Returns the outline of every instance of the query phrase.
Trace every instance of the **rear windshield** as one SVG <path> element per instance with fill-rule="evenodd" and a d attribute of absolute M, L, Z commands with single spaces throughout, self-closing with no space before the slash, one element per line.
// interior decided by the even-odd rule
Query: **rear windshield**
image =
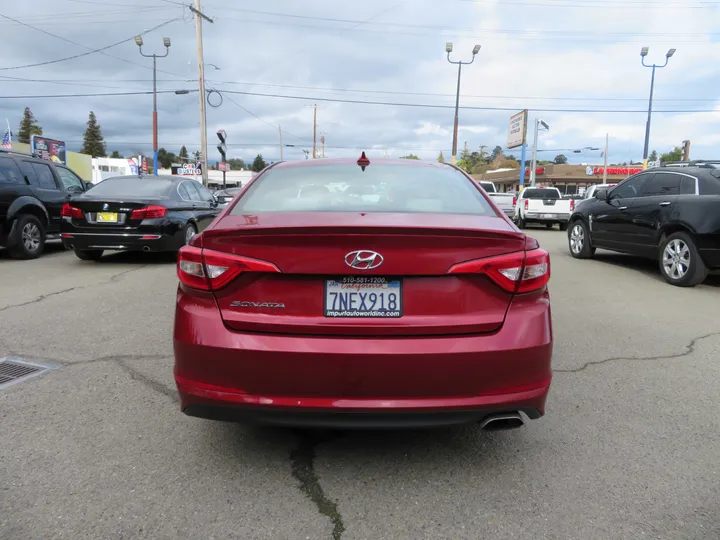
<path fill-rule="evenodd" d="M 528 199 L 560 199 L 559 191 L 552 189 L 529 188 L 524 190 L 523 194 L 523 198 Z"/>
<path fill-rule="evenodd" d="M 486 192 L 491 193 L 495 193 L 496 191 L 494 184 L 486 182 L 481 182 L 481 186 Z"/>
<path fill-rule="evenodd" d="M 371 164 L 363 171 L 357 164 L 330 164 L 270 169 L 254 182 L 230 213 L 241 214 L 271 212 L 380 212 L 403 213 L 436 213 L 482 215 L 496 215 L 493 209 L 473 182 L 455 169 L 434 167 L 387 164 Z"/>
<path fill-rule="evenodd" d="M 173 183 L 173 180 L 159 178 L 128 176 L 107 178 L 92 188 L 92 197 L 162 197 L 166 196 Z"/>

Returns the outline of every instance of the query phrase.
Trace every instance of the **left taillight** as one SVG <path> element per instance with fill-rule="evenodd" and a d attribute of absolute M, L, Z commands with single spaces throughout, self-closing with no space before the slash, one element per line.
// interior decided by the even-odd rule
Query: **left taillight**
<path fill-rule="evenodd" d="M 62 207 L 61 216 L 64 217 L 69 217 L 75 219 L 82 219 L 84 215 L 82 210 L 79 208 L 71 206 L 68 202 Z"/>
<path fill-rule="evenodd" d="M 165 217 L 167 213 L 167 208 L 162 206 L 150 205 L 143 208 L 137 209 L 132 211 L 130 215 L 130 219 L 153 219 Z"/>
<path fill-rule="evenodd" d="M 542 249 L 534 249 L 534 250 L 519 252 L 460 263 L 448 269 L 448 274 L 484 274 L 496 284 L 509 293 L 526 293 L 540 290 L 547 286 L 550 278 L 550 260 L 548 252 Z"/>
<path fill-rule="evenodd" d="M 575 201 L 574 199 L 570 199 L 570 211 L 571 213 L 574 212 L 575 208 Z"/>
<path fill-rule="evenodd" d="M 243 272 L 281 273 L 274 264 L 264 261 L 191 246 L 185 246 L 180 249 L 178 256 L 178 277 L 183 284 L 191 288 L 208 291 L 219 290 L 227 285 Z"/>

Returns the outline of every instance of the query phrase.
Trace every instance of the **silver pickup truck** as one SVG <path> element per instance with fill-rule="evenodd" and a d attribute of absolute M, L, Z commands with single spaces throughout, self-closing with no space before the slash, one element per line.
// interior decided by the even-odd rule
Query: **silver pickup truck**
<path fill-rule="evenodd" d="M 493 182 L 485 181 L 480 181 L 479 184 L 488 194 L 493 201 L 498 207 L 502 211 L 508 216 L 512 217 L 515 212 L 515 205 L 514 205 L 516 194 L 515 192 L 502 193 L 497 191 L 496 187 Z"/>

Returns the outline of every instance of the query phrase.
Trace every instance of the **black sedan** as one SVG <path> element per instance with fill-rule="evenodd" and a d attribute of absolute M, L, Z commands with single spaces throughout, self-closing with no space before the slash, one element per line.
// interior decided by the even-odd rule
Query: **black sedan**
<path fill-rule="evenodd" d="M 580 202 L 570 219 L 568 237 L 570 253 L 574 258 L 591 258 L 598 247 L 657 260 L 664 279 L 672 285 L 691 287 L 702 283 L 709 272 L 720 271 L 720 170 L 708 164 L 692 167 L 662 167 L 650 169 L 632 176 L 608 190 L 598 188 L 593 197 Z"/>
<path fill-rule="evenodd" d="M 61 237 L 65 246 L 72 249 L 79 258 L 85 260 L 98 260 L 106 250 L 158 252 L 167 251 L 176 251 L 188 242 L 191 237 L 209 225 L 219 212 L 217 198 L 198 181 L 181 177 L 165 176 L 120 176 L 106 179 L 87 192 L 72 199 L 62 210 Z"/>

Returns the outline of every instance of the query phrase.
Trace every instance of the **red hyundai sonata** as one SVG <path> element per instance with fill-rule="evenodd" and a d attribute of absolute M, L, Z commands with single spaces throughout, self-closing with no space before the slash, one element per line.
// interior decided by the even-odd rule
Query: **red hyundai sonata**
<path fill-rule="evenodd" d="M 184 414 L 202 418 L 305 427 L 352 428 L 393 428 L 475 423 L 486 429 L 510 429 L 543 415 L 551 381 L 552 329 L 549 293 L 550 263 L 548 253 L 504 216 L 470 177 L 451 165 L 406 160 L 370 162 L 364 155 L 361 159 L 284 162 L 270 166 L 249 183 L 216 220 L 179 252 L 178 266 L 179 283 L 174 330 L 175 376 Z"/>

